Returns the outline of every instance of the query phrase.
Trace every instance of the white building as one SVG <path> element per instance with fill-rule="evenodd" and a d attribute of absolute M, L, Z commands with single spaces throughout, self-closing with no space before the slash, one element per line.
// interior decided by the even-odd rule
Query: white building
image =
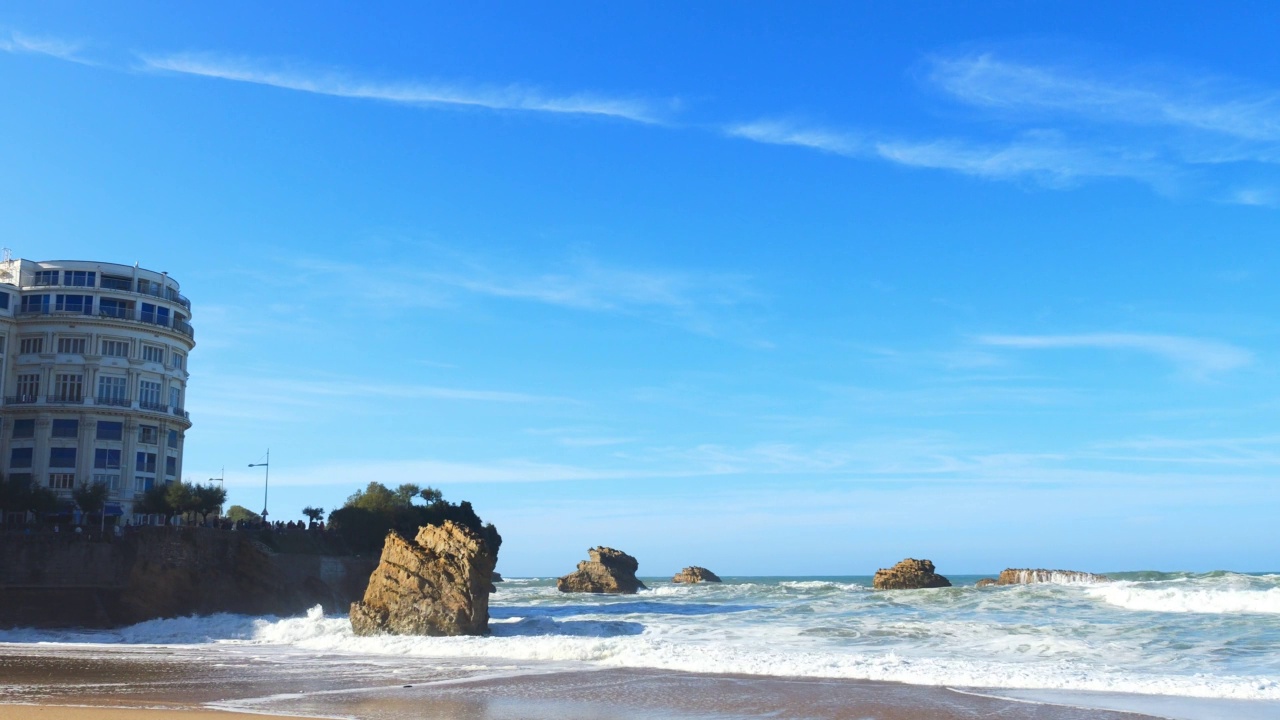
<path fill-rule="evenodd" d="M 111 489 L 106 514 L 131 517 L 133 504 L 147 488 L 181 478 L 184 435 L 192 425 L 183 407 L 188 376 L 187 358 L 195 343 L 189 301 L 179 293 L 178 283 L 164 273 L 131 266 L 84 261 L 33 261 L 8 258 L 0 260 L 0 376 L 3 380 L 3 404 L 0 408 L 0 464 L 6 478 L 45 485 L 69 501 L 73 486 L 101 481 Z"/>

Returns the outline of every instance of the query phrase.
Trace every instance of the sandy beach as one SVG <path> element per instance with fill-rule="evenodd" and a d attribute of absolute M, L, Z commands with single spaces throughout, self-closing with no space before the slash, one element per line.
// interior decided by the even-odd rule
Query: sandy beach
<path fill-rule="evenodd" d="M 817 720 L 974 720 L 981 718 L 1044 720 L 1135 720 L 1146 716 L 1012 701 L 944 688 L 883 682 L 730 676 L 628 669 L 561 672 L 466 673 L 455 670 L 398 674 L 390 668 L 383 682 L 315 676 L 301 668 L 252 661 L 237 667 L 154 660 L 89 651 L 55 656 L 17 655 L 0 659 L 0 679 L 4 681 L 0 719 L 111 720 L 171 717 L 198 720 L 263 716 L 351 718 L 366 720 L 425 718 L 439 720 L 623 720 L 782 718 Z"/>

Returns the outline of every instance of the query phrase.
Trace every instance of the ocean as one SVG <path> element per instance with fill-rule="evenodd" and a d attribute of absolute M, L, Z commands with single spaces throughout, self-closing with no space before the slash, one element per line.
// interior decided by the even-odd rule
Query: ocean
<path fill-rule="evenodd" d="M 1169 718 L 1280 718 L 1280 574 L 1132 572 L 1111 574 L 1112 582 L 1093 584 L 1061 583 L 975 588 L 976 577 L 951 576 L 956 588 L 873 592 L 870 577 L 728 577 L 723 584 L 680 585 L 649 579 L 649 589 L 628 597 L 567 594 L 556 591 L 553 578 L 508 579 L 491 598 L 491 636 L 475 638 L 355 637 L 345 616 L 324 614 L 317 608 L 302 616 L 285 618 L 226 615 L 157 620 L 111 631 L 9 629 L 0 632 L 0 654 L 145 659 L 195 663 L 233 678 L 236 669 L 265 664 L 298 672 L 314 681 L 292 695 L 385 685 L 388 676 L 446 681 L 485 675 L 635 669 L 757 677 L 890 681 L 1044 703 L 1144 712 Z M 283 694 L 229 701 L 225 707 L 266 709 Z M 26 682 L 3 687 L 8 698 L 40 697 Z"/>

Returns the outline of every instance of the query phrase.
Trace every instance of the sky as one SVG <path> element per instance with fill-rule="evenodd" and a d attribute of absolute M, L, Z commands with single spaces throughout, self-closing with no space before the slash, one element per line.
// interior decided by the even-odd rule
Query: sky
<path fill-rule="evenodd" d="M 14 2 L 0 9 L 0 241 L 23 259 L 97 259 L 170 272 L 194 305 L 184 476 L 193 482 L 224 476 L 230 502 L 261 510 L 269 448 L 271 518 L 298 519 L 307 504 L 332 510 L 369 481 L 436 486 L 452 501 L 469 500 L 505 537 L 497 569 L 509 576 L 559 576 L 602 543 L 638 557 L 642 576 L 664 576 L 696 563 L 723 575 L 866 575 L 906 557 L 930 557 L 943 574 L 991 573 L 1006 567 L 1279 571 L 1280 362 L 1280 56 L 1273 47 L 1280 7 L 1272 3 L 1018 2 L 956 3 L 272 3 Z"/>

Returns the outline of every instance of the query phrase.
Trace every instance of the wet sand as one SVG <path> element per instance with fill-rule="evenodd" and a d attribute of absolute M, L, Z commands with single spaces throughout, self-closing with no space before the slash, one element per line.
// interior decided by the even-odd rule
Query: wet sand
<path fill-rule="evenodd" d="M 995 718 L 1010 720 L 1139 720 L 1143 715 L 1009 701 L 943 688 L 880 682 L 707 675 L 629 669 L 557 672 L 513 668 L 506 674 L 478 674 L 462 667 L 408 669 L 382 666 L 378 672 L 354 663 L 345 671 L 329 665 L 319 674 L 311 663 L 286 663 L 247 656 L 240 663 L 206 662 L 188 656 L 158 657 L 154 648 L 134 654 L 127 651 L 11 654 L 0 658 L 0 704 L 0 720 L 123 720 L 127 718 L 201 720 L 273 716 L 351 718 L 363 720 L 743 720 L 756 717 L 779 720 L 968 720 Z"/>

